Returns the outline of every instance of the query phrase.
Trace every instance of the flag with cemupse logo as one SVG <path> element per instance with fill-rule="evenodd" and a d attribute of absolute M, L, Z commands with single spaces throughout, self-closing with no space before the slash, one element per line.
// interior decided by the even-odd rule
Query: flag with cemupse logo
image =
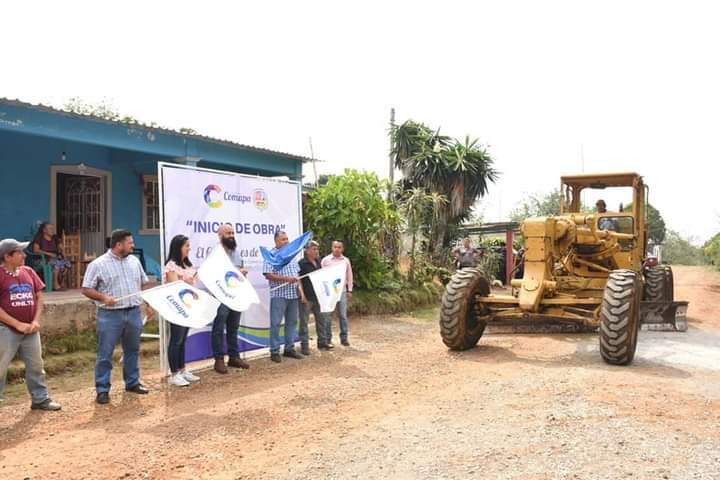
<path fill-rule="evenodd" d="M 198 276 L 204 285 L 216 299 L 232 310 L 241 312 L 247 310 L 251 305 L 261 303 L 258 295 L 251 283 L 232 263 L 223 248 L 215 248 L 198 270 Z"/>
<path fill-rule="evenodd" d="M 194 328 L 201 328 L 212 322 L 217 312 L 220 302 L 207 293 L 197 289 L 182 281 L 175 281 L 142 292 L 141 297 L 166 320 L 177 325 Z"/>
<path fill-rule="evenodd" d="M 318 300 L 320 311 L 324 313 L 333 312 L 337 303 L 340 299 L 345 288 L 345 283 L 347 272 L 347 262 L 342 262 L 314 271 L 307 276 L 311 281 Z"/>

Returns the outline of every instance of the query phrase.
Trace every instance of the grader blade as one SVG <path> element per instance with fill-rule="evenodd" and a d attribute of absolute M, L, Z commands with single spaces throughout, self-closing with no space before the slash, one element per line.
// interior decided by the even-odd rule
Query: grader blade
<path fill-rule="evenodd" d="M 688 301 L 664 302 L 659 302 L 643 301 L 641 304 L 641 310 L 640 317 L 642 329 L 652 331 L 674 331 L 685 332 L 688 328 L 687 313 L 688 305 Z"/>

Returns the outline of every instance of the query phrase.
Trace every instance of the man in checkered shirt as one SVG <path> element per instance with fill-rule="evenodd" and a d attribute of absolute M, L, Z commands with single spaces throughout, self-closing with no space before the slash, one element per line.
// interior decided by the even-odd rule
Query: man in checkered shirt
<path fill-rule="evenodd" d="M 284 317 L 285 320 L 284 341 L 284 356 L 299 359 L 303 358 L 295 349 L 294 343 L 297 327 L 299 311 L 299 301 L 298 284 L 299 267 L 297 262 L 291 261 L 284 266 L 276 267 L 267 262 L 263 262 L 263 274 L 269 282 L 270 290 L 270 343 L 271 361 L 281 363 L 280 348 L 281 343 L 280 328 Z M 274 236 L 275 246 L 272 252 L 276 252 L 288 243 L 288 235 L 283 231 L 277 231 Z"/>

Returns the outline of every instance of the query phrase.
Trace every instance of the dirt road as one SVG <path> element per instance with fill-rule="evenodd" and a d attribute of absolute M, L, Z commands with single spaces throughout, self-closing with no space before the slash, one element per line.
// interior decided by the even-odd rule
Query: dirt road
<path fill-rule="evenodd" d="M 688 333 L 641 332 L 636 360 L 631 367 L 610 367 L 599 358 L 596 335 L 487 335 L 476 349 L 461 353 L 447 352 L 438 337 L 435 311 L 403 317 L 351 319 L 351 347 L 317 353 L 302 361 L 287 359 L 279 366 L 264 358 L 253 362 L 251 370 L 223 376 L 203 371 L 201 384 L 182 390 L 169 390 L 147 372 L 144 377 L 154 392 L 142 398 L 113 391 L 111 406 L 94 406 L 92 387 L 54 396 L 65 405 L 59 415 L 30 412 L 25 403 L 0 407 L 0 479 L 135 478 L 272 479 L 309 478 L 394 478 L 611 479 L 625 478 L 720 479 L 720 276 L 699 268 L 677 268 L 676 296 L 690 300 L 690 329 Z"/>

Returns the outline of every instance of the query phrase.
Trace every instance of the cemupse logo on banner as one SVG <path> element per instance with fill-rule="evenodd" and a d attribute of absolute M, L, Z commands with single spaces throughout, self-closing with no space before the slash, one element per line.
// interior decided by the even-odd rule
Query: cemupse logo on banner
<path fill-rule="evenodd" d="M 228 268 L 213 286 L 219 289 L 218 295 L 236 296 L 240 300 L 243 280 L 249 282 L 261 302 L 248 305 L 241 318 L 240 346 L 243 351 L 266 347 L 269 340 L 269 286 L 262 273 L 262 260 L 259 247 L 274 248 L 274 233 L 283 229 L 291 239 L 302 234 L 301 224 L 300 187 L 299 183 L 165 163 L 160 163 L 159 176 L 162 182 L 162 241 L 166 252 L 173 236 L 180 234 L 188 236 L 191 244 L 190 260 L 198 269 L 219 246 L 218 230 L 221 225 L 230 225 L 234 231 L 237 244 L 237 256 L 241 257 L 248 274 L 246 278 L 234 277 Z M 187 341 L 187 361 L 212 357 L 208 327 L 191 331 Z M 185 292 L 182 298 L 174 297 L 175 301 L 188 313 L 194 310 L 194 298 Z"/>
<path fill-rule="evenodd" d="M 219 185 L 211 184 L 205 187 L 203 191 L 203 199 L 209 208 L 219 208 L 223 206 L 223 202 L 237 202 L 242 204 L 249 203 L 252 199 L 252 196 L 240 193 L 235 193 L 224 191 Z"/>

